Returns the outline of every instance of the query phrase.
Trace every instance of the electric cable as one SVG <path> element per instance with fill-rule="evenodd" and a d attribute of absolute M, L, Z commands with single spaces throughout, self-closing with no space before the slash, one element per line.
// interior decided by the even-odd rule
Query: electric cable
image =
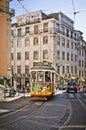
<path fill-rule="evenodd" d="M 21 2 L 22 1 L 24 0 L 17 0 L 21 6 L 26 12 L 27 14 L 28 12 L 28 11 Z"/>

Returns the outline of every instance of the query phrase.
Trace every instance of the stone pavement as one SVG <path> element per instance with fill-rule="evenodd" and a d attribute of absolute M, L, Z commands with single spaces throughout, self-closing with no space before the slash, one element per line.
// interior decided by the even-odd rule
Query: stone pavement
<path fill-rule="evenodd" d="M 1 99 L 0 97 L 0 102 L 4 102 L 2 101 L 7 102 L 12 101 L 22 97 L 30 97 L 30 93 L 19 93 L 17 92 L 15 96 L 8 97 L 10 96 L 7 94 L 6 93 L 6 98 L 4 98 L 4 94 Z"/>

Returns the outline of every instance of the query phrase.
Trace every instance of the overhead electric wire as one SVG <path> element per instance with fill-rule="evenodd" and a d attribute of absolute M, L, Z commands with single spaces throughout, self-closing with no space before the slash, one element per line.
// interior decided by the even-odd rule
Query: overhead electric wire
<path fill-rule="evenodd" d="M 65 14 L 74 14 L 86 12 L 86 10 L 81 10 L 79 11 L 78 11 L 67 13 Z"/>
<path fill-rule="evenodd" d="M 77 13 L 79 12 L 75 12 L 74 1 L 72 0 L 73 11 L 74 15 L 74 20 L 75 22 L 75 17 L 76 13 Z"/>
<path fill-rule="evenodd" d="M 21 2 L 21 0 L 17 0 L 21 6 L 26 12 L 27 14 L 28 12 L 28 11 Z"/>

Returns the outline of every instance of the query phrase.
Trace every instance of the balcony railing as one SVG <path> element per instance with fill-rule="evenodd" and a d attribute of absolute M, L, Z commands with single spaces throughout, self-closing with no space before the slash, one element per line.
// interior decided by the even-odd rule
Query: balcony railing
<path fill-rule="evenodd" d="M 15 15 L 15 10 L 11 8 L 9 8 L 5 6 L 0 5 L 0 14 L 9 14 L 13 16 Z"/>
<path fill-rule="evenodd" d="M 56 28 L 48 28 L 45 32 L 45 29 L 42 29 L 38 30 L 35 34 L 35 31 L 31 31 L 28 33 L 21 33 L 21 35 L 13 34 L 15 35 L 12 34 L 13 37 L 20 37 L 28 35 L 32 35 L 36 34 L 39 35 L 45 33 L 49 33 L 55 35 L 53 34 L 58 34 L 58 33 L 65 36 L 75 40 L 78 41 L 78 38 L 73 36 L 69 34 L 68 36 L 68 34 L 64 32 L 64 33 L 60 30 Z"/>

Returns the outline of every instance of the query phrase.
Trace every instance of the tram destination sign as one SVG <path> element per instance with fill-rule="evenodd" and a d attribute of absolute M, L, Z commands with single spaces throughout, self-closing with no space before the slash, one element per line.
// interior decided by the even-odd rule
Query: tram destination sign
<path fill-rule="evenodd" d="M 49 66 L 50 67 L 52 63 L 44 61 L 45 62 L 35 62 L 34 61 L 33 66 Z"/>

